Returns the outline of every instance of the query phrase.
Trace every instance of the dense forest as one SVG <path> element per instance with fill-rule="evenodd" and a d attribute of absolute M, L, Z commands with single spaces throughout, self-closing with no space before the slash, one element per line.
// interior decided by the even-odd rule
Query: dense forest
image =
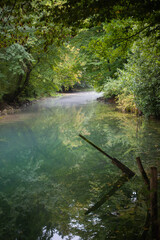
<path fill-rule="evenodd" d="M 8 0 L 0 0 L 0 240 L 105 240 L 109 239 L 128 240 L 158 240 L 160 212 L 157 205 L 160 194 L 159 180 L 160 158 L 160 8 L 159 0 Z M 1 116 L 7 108 L 13 109 L 12 115 Z M 70 92 L 58 98 L 61 92 Z M 70 91 L 78 91 L 71 95 Z M 36 103 L 26 108 L 30 103 Z M 22 105 L 23 111 L 19 111 Z M 111 102 L 115 104 L 104 104 Z"/>
<path fill-rule="evenodd" d="M 107 0 L 88 0 L 84 1 L 64 0 L 1 0 L 0 7 L 0 101 L 10 103 L 27 99 L 51 95 L 52 96 L 58 91 L 71 89 L 76 86 L 92 86 L 98 91 L 103 91 L 106 98 L 114 97 L 117 102 L 119 108 L 123 111 L 142 113 L 147 116 L 160 117 L 160 26 L 159 22 L 160 16 L 160 5 L 158 0 L 148 0 L 144 1 L 132 0 Z"/>

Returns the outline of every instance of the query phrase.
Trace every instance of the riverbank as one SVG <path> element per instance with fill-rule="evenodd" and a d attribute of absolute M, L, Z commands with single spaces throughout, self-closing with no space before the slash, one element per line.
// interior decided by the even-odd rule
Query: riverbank
<path fill-rule="evenodd" d="M 10 104 L 9 104 L 5 102 L 0 102 L 0 116 L 2 116 L 16 113 L 24 109 L 29 106 L 34 102 L 37 100 L 29 101 L 31 100 L 24 100 L 20 102 L 14 102 Z"/>
<path fill-rule="evenodd" d="M 0 102 L 0 116 L 4 116 L 16 113 L 24 110 L 29 106 L 37 102 L 38 101 L 43 100 L 49 98 L 53 98 L 61 96 L 63 96 L 76 93 L 82 92 L 82 89 L 74 89 L 72 90 L 58 93 L 54 93 L 54 94 L 50 96 L 46 96 L 35 98 L 23 99 L 19 99 L 21 100 L 12 103 L 2 102 Z M 89 92 L 94 90 L 90 88 L 91 89 L 83 89 L 83 93 L 84 92 L 88 91 Z"/>
<path fill-rule="evenodd" d="M 129 113 L 134 114 L 137 116 L 141 116 L 144 114 L 135 106 L 136 105 L 132 106 L 129 104 L 131 103 L 125 104 L 125 106 L 122 104 L 118 103 L 116 97 L 113 97 L 107 98 L 103 96 L 97 99 L 97 100 L 104 103 L 109 104 L 114 104 L 116 106 L 116 110 L 125 114 L 125 113 Z M 151 115 L 150 117 L 152 117 Z"/>
<path fill-rule="evenodd" d="M 13 114 L 24 110 L 31 105 L 37 102 L 38 101 L 45 99 L 51 97 L 49 98 L 54 98 L 62 95 L 63 94 L 56 93 L 55 95 L 55 93 L 51 96 L 46 96 L 34 98 L 22 98 L 17 101 L 15 101 L 11 103 L 4 102 L 0 102 L 0 116 L 3 116 Z"/>
<path fill-rule="evenodd" d="M 52 98 L 56 98 L 60 96 L 62 97 L 65 96 L 73 96 L 76 94 L 88 92 L 92 92 L 92 89 L 88 89 L 88 91 L 85 91 L 83 88 L 83 91 L 82 91 L 75 89 L 74 91 L 70 91 L 61 93 L 57 93 L 51 96 L 45 96 L 38 98 L 22 99 L 16 102 L 9 104 L 5 102 L 0 102 L 0 116 L 4 116 L 14 114 L 23 111 L 25 111 L 26 108 L 35 103 L 38 101 L 39 101 Z M 143 115 L 142 112 L 137 109 L 134 111 L 129 110 L 131 109 L 124 109 L 119 106 L 116 101 L 116 97 L 106 98 L 102 95 L 96 99 L 98 100 L 96 101 L 102 102 L 106 104 L 114 104 L 116 108 L 117 111 L 125 113 L 133 113 L 138 116 L 142 116 Z M 80 99 L 77 101 L 81 101 Z M 74 102 L 74 99 L 73 100 Z"/>
<path fill-rule="evenodd" d="M 114 97 L 110 98 L 106 98 L 103 96 L 101 97 L 100 97 L 96 100 L 98 101 L 106 103 L 109 103 L 116 104 L 116 99 Z"/>

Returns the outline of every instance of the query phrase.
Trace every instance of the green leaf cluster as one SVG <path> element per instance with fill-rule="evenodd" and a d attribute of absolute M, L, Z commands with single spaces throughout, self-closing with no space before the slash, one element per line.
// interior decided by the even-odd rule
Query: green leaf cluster
<path fill-rule="evenodd" d="M 99 0 L 93 1 L 89 0 L 85 1 L 61 0 L 34 0 L 30 1 L 22 0 L 15 1 L 9 0 L 6 2 L 2 0 L 0 4 L 0 60 L 2 65 L 0 75 L 0 85 L 2 90 L 0 94 L 0 99 L 9 99 L 12 101 L 22 96 L 32 97 L 41 96 L 55 92 L 62 88 L 67 89 L 74 86 L 77 82 L 84 82 L 93 86 L 99 91 L 104 91 L 106 96 L 119 95 L 119 102 L 127 102 L 126 96 L 131 95 L 127 100 L 131 102 L 145 114 L 159 116 L 159 91 L 152 88 L 159 89 L 158 82 L 159 78 L 153 71 L 158 72 L 157 53 L 155 55 L 154 51 L 158 52 L 159 30 L 159 6 L 156 0 L 141 2 L 136 0 L 133 5 L 133 1 L 110 1 Z M 123 81 L 119 79 L 120 73 L 118 69 L 124 69 L 122 80 L 128 71 L 128 80 Z M 134 70 L 128 69 L 126 63 L 132 65 Z M 129 74 L 131 79 L 135 78 L 134 85 L 129 78 Z M 142 63 L 147 57 L 146 66 Z M 116 82 L 118 78 L 118 83 L 116 89 Z M 150 40 L 152 46 L 148 45 Z M 137 45 L 136 50 L 133 47 Z M 111 83 L 113 78 L 113 87 Z M 140 76 L 141 80 L 137 80 Z M 129 83 L 124 84 L 125 81 Z M 153 65 L 151 69 L 147 71 Z"/>
<path fill-rule="evenodd" d="M 138 111 L 135 109 L 138 109 L 144 113 L 147 116 L 154 115 L 152 116 L 158 117 L 160 114 L 160 77 L 159 79 L 160 71 L 160 56 L 159 51 L 160 41 L 151 37 L 144 37 L 140 40 L 135 41 L 130 51 L 131 51 L 128 57 L 127 63 L 124 65 L 124 69 L 118 71 L 118 76 L 116 80 L 112 79 L 113 85 L 111 84 L 111 79 L 105 86 L 105 92 L 106 96 L 112 95 L 109 93 L 113 91 L 113 95 L 118 95 L 118 104 L 121 109 L 129 109 L 129 111 Z M 114 85 L 115 87 L 113 90 Z"/>

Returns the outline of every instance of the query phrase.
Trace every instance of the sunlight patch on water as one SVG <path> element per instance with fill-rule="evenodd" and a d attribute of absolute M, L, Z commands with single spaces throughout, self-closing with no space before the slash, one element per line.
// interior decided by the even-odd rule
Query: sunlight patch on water
<path fill-rule="evenodd" d="M 54 235 L 51 237 L 52 233 L 51 231 L 47 231 L 47 227 L 45 226 L 42 231 L 43 231 L 43 233 L 42 237 L 38 238 L 38 240 L 43 239 L 45 237 L 49 237 L 50 240 L 70 240 L 68 239 L 73 240 L 80 240 L 79 236 L 74 236 L 71 234 L 67 236 L 60 236 L 58 232 L 59 231 L 55 231 Z"/>

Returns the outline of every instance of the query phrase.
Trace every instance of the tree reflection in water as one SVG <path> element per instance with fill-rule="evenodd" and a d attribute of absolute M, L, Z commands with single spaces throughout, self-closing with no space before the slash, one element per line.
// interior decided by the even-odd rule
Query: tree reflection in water
<path fill-rule="evenodd" d="M 159 123 L 153 120 L 149 122 L 142 119 L 141 125 L 137 133 L 137 118 L 133 116 L 116 112 L 113 106 L 94 101 L 83 104 L 74 104 L 70 105 L 56 104 L 52 104 L 48 108 L 42 103 L 30 109 L 26 112 L 18 115 L 18 121 L 7 123 L 1 122 L 0 128 L 0 239 L 15 240 L 56 239 L 76 240 L 80 239 L 87 240 L 93 239 L 97 240 L 114 239 L 139 239 L 141 233 L 144 225 L 147 211 L 144 199 L 147 195 L 147 191 L 140 176 L 136 176 L 127 183 L 118 191 L 104 204 L 94 212 L 86 216 L 84 211 L 99 200 L 104 193 L 110 191 L 112 186 L 122 173 L 114 166 L 113 166 L 107 158 L 103 156 L 91 147 L 83 143 L 78 135 L 80 133 L 86 136 L 112 156 L 117 158 L 138 174 L 138 170 L 135 159 L 138 154 L 141 158 L 145 168 L 154 165 L 158 167 L 158 160 L 160 156 L 159 145 L 160 128 Z"/>

